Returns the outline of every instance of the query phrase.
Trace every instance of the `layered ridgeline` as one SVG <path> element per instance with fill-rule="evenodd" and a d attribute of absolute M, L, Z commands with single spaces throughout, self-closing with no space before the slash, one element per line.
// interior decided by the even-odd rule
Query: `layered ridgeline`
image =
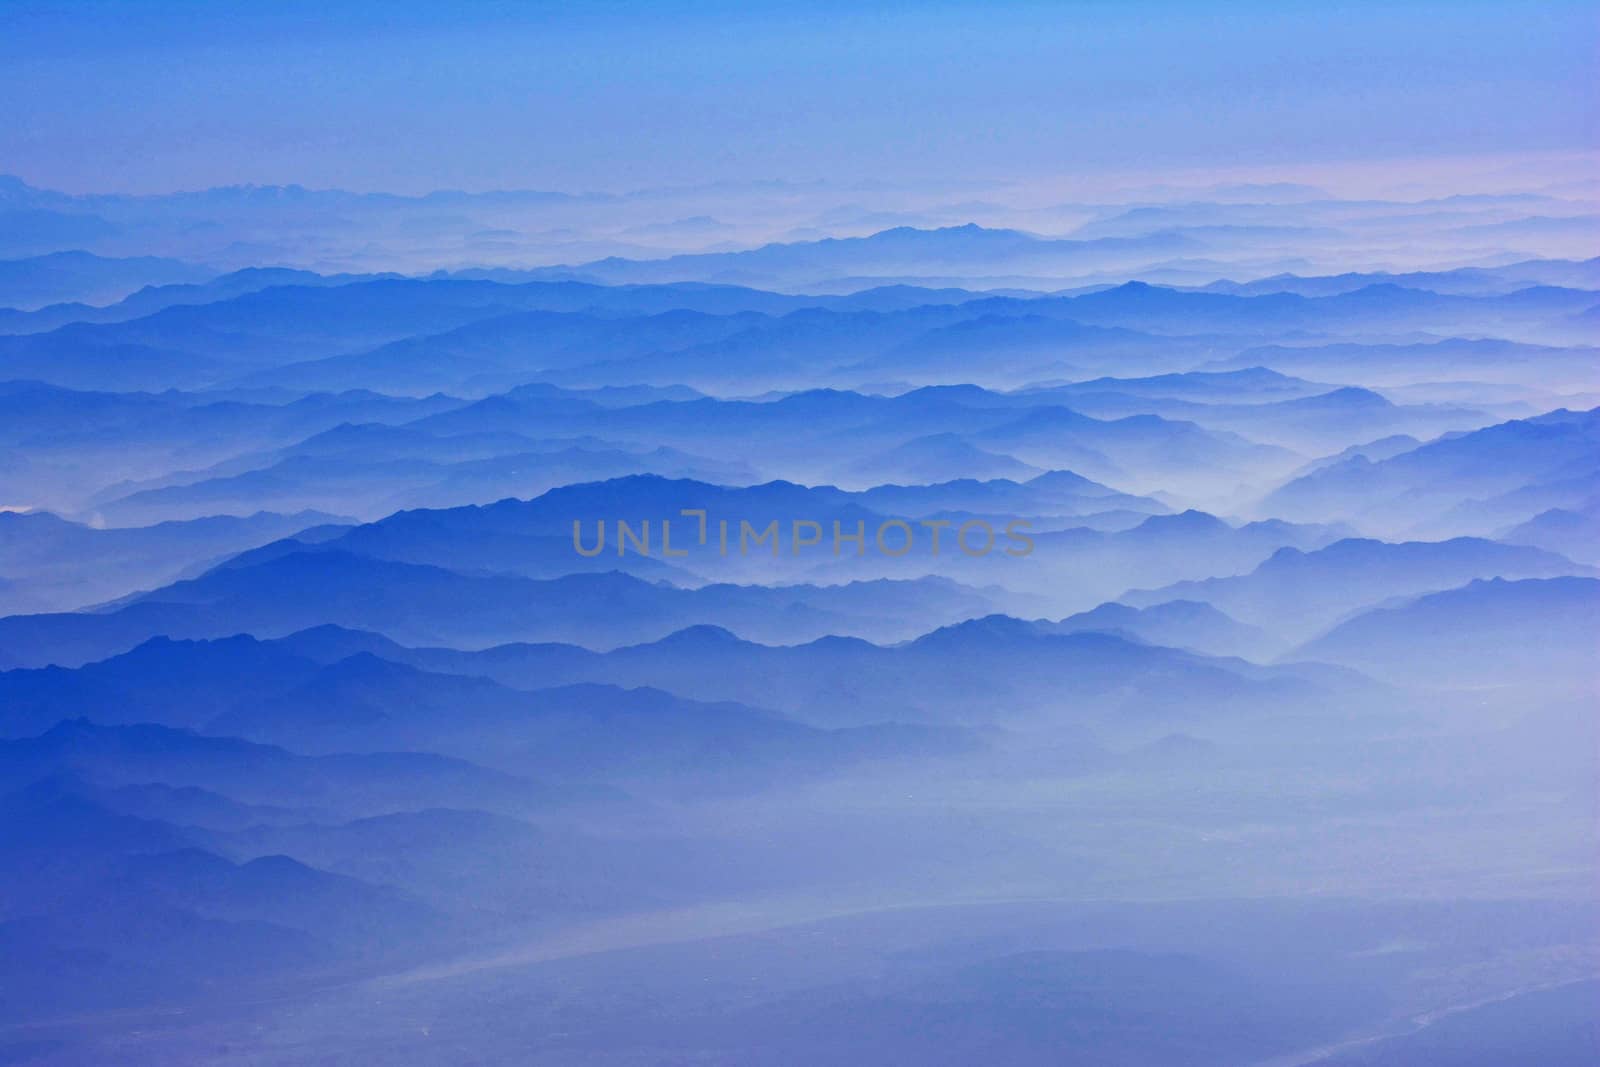
<path fill-rule="evenodd" d="M 1397 203 L 1274 185 L 1128 203 L 1028 209 L 931 200 L 888 219 L 871 188 L 846 205 L 811 187 L 579 195 L 519 193 L 383 197 L 292 189 L 219 190 L 176 197 L 69 197 L 0 182 L 0 476 L 0 1056 L 6 1062 L 1058 1063 L 1063 1047 L 1094 1063 L 1421 1062 L 1415 1049 L 1503 1049 L 1505 1033 L 1542 1034 L 1528 1061 L 1570 1064 L 1580 981 L 1594 974 L 1591 816 L 1600 490 L 1591 205 L 1554 192 Z"/>

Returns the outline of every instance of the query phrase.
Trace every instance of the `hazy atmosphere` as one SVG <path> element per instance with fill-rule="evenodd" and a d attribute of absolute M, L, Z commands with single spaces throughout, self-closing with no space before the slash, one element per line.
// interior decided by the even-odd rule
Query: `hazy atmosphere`
<path fill-rule="evenodd" d="M 1591 4 L 295 3 L 0 3 L 0 736 L 0 1065 L 1090 1065 L 1097 1067 L 1586 1067 L 1599 1061 L 1600 259 L 1595 10 Z"/>

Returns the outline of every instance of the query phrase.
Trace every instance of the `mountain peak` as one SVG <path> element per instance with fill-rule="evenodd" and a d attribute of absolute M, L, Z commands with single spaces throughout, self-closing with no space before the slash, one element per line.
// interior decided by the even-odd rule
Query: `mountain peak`
<path fill-rule="evenodd" d="M 1196 509 L 1189 509 L 1176 514 L 1151 516 L 1135 527 L 1135 531 L 1146 534 L 1173 535 L 1212 534 L 1232 531 L 1233 527 L 1218 517 Z"/>
<path fill-rule="evenodd" d="M 976 642 L 980 643 L 1007 642 L 1021 638 L 1030 638 L 1039 636 L 1038 624 L 1012 616 L 996 613 L 941 627 L 921 636 L 912 642 L 912 646 L 936 647 L 948 645 L 964 645 Z"/>
<path fill-rule="evenodd" d="M 650 645 L 657 647 L 674 648 L 681 649 L 687 647 L 724 647 L 736 644 L 749 644 L 736 634 L 723 627 L 711 624 L 699 624 L 678 629 Z"/>

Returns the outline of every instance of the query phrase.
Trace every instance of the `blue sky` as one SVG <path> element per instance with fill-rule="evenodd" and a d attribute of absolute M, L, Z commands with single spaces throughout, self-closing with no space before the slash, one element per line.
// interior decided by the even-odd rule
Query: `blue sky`
<path fill-rule="evenodd" d="M 584 4 L 172 3 L 0 3 L 7 32 L 0 34 L 0 169 L 58 189 L 151 192 L 248 181 L 417 192 L 440 187 L 603 189 L 760 178 L 987 180 L 1058 174 L 1588 149 L 1595 145 L 1596 5 L 1581 3 L 1061 3 L 915 4 L 771 3 Z"/>

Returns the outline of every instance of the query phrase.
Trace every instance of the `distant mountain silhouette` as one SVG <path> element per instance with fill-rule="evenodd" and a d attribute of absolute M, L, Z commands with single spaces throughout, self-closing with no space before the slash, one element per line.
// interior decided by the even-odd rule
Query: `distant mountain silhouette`
<path fill-rule="evenodd" d="M 1208 655 L 1258 657 L 1270 646 L 1266 636 L 1258 628 L 1238 622 L 1209 604 L 1193 601 L 1171 601 L 1142 608 L 1133 608 L 1123 604 L 1112 603 L 1063 619 L 1049 627 L 1050 632 L 1065 633 L 1093 631 L 1127 635 L 1149 643 L 1193 650 Z"/>
<path fill-rule="evenodd" d="M 1532 545 L 1592 565 L 1600 565 L 1600 504 L 1589 502 L 1578 510 L 1554 508 L 1540 513 L 1526 521 L 1500 533 L 1498 539 L 1511 543 Z"/>
<path fill-rule="evenodd" d="M 1267 629 L 1278 641 L 1296 642 L 1337 621 L 1340 617 L 1391 598 L 1451 588 L 1472 579 L 1492 577 L 1525 578 L 1580 574 L 1590 570 L 1557 555 L 1537 549 L 1472 538 L 1393 544 L 1372 540 L 1347 538 L 1312 552 L 1283 548 L 1247 575 L 1182 582 L 1161 589 L 1131 591 L 1119 599 L 1134 606 L 1153 605 L 1180 598 L 1204 601 L 1240 620 Z"/>
<path fill-rule="evenodd" d="M 1296 655 L 1348 664 L 1398 682 L 1449 687 L 1514 686 L 1520 691 L 1541 690 L 1587 692 L 1593 684 L 1598 659 L 1592 638 L 1600 624 L 1600 581 L 1587 577 L 1511 580 L 1498 578 L 1474 581 L 1460 588 L 1432 593 L 1396 605 L 1376 608 L 1343 622 L 1296 651 Z"/>
<path fill-rule="evenodd" d="M 980 614 L 989 603 L 983 595 L 947 580 L 854 582 L 837 586 L 804 585 L 771 587 L 722 584 L 690 589 L 652 583 L 620 573 L 575 574 L 548 580 L 462 574 L 438 567 L 373 559 L 343 551 L 299 551 L 251 564 L 227 566 L 137 597 L 112 612 L 21 616 L 0 619 L 0 666 L 76 664 L 115 654 L 160 633 L 189 638 L 221 636 L 242 630 L 271 637 L 325 622 L 383 631 L 403 641 L 489 644 L 511 640 L 580 638 L 603 645 L 657 637 L 698 620 L 732 626 L 754 637 L 781 640 L 852 631 L 882 638 L 910 635 L 934 622 Z"/>
<path fill-rule="evenodd" d="M 0 260 L 0 307 L 31 310 L 55 303 L 103 304 L 120 299 L 147 286 L 205 282 L 216 274 L 208 268 L 168 258 L 150 256 L 109 258 L 82 251 L 62 251 L 18 259 Z"/>
<path fill-rule="evenodd" d="M 99 528 L 73 523 L 46 512 L 0 512 L 0 573 L 13 581 L 0 595 L 0 615 L 78 608 L 114 599 L 140 589 L 162 584 L 221 558 L 315 526 L 339 521 L 335 516 L 313 512 L 282 514 L 261 511 L 245 517 L 219 516 L 145 527 Z"/>
<path fill-rule="evenodd" d="M 108 787 L 156 782 L 175 787 L 197 787 L 250 803 L 269 803 L 292 797 L 299 803 L 344 811 L 391 810 L 398 804 L 476 804 L 525 810 L 567 801 L 556 789 L 544 792 L 527 782 L 459 760 L 419 753 L 343 754 L 307 758 L 279 748 L 152 725 L 102 726 L 81 719 L 62 722 L 37 736 L 0 741 L 0 768 L 11 782 L 27 782 L 68 772 Z"/>
<path fill-rule="evenodd" d="M 1197 634 L 1218 618 L 1187 607 L 1150 610 L 1131 627 L 1106 625 L 1106 615 L 1047 623 L 992 616 L 936 630 L 906 644 L 885 646 L 835 636 L 800 645 L 774 646 L 746 641 L 719 627 L 691 627 L 656 642 L 599 653 L 563 644 L 513 644 L 476 652 L 384 646 L 382 655 L 433 671 L 486 677 L 514 687 L 594 683 L 655 687 L 703 701 L 767 704 L 807 722 L 836 726 L 857 726 L 884 721 L 1021 724 L 1046 716 L 1059 725 L 1096 723 L 1115 732 L 1155 739 L 1149 732 L 1185 720 L 1178 707 L 1207 708 L 1209 728 L 1222 726 L 1214 717 L 1225 706 L 1242 723 L 1292 700 L 1302 707 L 1332 707 L 1370 692 L 1358 678 L 1255 666 L 1242 660 L 1218 659 L 1145 642 L 1181 629 Z M 353 648 L 371 647 L 365 635 L 320 629 L 283 640 L 300 654 L 334 662 Z M 1134 640 L 1119 631 L 1146 631 Z"/>
<path fill-rule="evenodd" d="M 1411 344 L 1342 342 L 1291 346 L 1270 345 L 1250 348 L 1233 357 L 1219 361 L 1219 367 L 1263 365 L 1286 373 L 1361 380 L 1380 387 L 1444 380 L 1467 373 L 1474 378 L 1505 382 L 1527 374 L 1551 384 L 1578 384 L 1588 380 L 1597 352 L 1592 346 L 1557 346 L 1488 338 L 1472 339 L 1452 338 Z"/>
<path fill-rule="evenodd" d="M 1588 478 L 1590 489 L 1576 483 L 1571 490 L 1585 497 L 1593 494 L 1592 481 L 1600 467 L 1594 458 L 1600 438 L 1600 409 L 1584 412 L 1557 411 L 1535 418 L 1509 421 L 1463 435 L 1448 436 L 1373 462 L 1360 454 L 1296 478 L 1269 495 L 1260 505 L 1271 513 L 1292 518 L 1344 515 L 1380 528 L 1402 528 L 1437 519 L 1459 505 L 1538 485 Z M 1518 514 L 1514 508 L 1503 514 L 1490 514 L 1479 520 L 1491 529 L 1547 509 L 1553 501 Z"/>
<path fill-rule="evenodd" d="M 612 259 L 547 270 L 549 276 L 568 276 L 614 284 L 718 279 L 799 291 L 841 275 L 894 277 L 907 274 L 937 274 L 981 264 L 985 273 L 1070 273 L 1111 260 L 1176 254 L 1194 247 L 1194 243 L 1178 236 L 1161 234 L 1143 238 L 1111 238 L 1083 241 L 1040 238 L 1013 230 L 995 230 L 970 224 L 931 230 L 899 227 L 864 237 L 837 238 L 768 245 L 750 251 L 683 255 L 652 261 Z"/>

